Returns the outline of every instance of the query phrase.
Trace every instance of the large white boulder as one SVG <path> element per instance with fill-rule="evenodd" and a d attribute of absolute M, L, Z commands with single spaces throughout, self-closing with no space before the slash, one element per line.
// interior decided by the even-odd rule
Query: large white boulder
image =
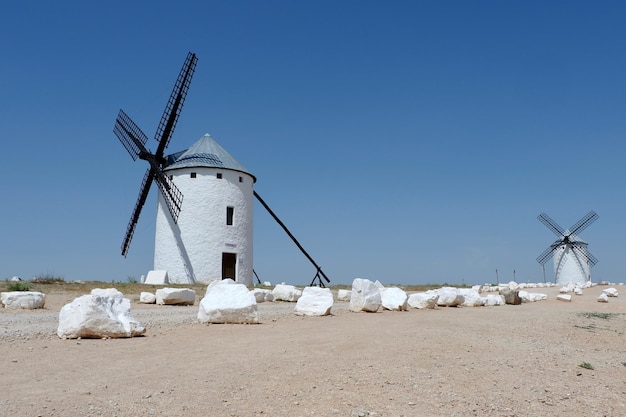
<path fill-rule="evenodd" d="M 405 291 L 400 288 L 396 287 L 388 287 L 380 290 L 381 298 L 381 302 L 383 309 L 394 311 L 403 311 L 407 310 L 407 301 L 408 297 Z"/>
<path fill-rule="evenodd" d="M 163 305 L 194 305 L 196 298 L 196 293 L 194 290 L 186 288 L 167 288 L 158 289 L 156 292 L 156 304 Z"/>
<path fill-rule="evenodd" d="M 433 309 L 437 306 L 438 294 L 433 291 L 427 291 L 427 292 L 411 294 L 408 298 L 407 303 L 409 307 L 419 309 Z"/>
<path fill-rule="evenodd" d="M 297 315 L 306 316 L 323 316 L 330 315 L 332 307 L 334 303 L 333 295 L 330 289 L 318 287 L 305 287 L 302 292 L 301 296 L 298 300 L 294 309 L 294 313 Z"/>
<path fill-rule="evenodd" d="M 159 285 L 169 284 L 169 278 L 166 270 L 152 270 L 148 272 L 148 274 L 143 282 L 144 284 Z"/>
<path fill-rule="evenodd" d="M 84 295 L 63 306 L 59 314 L 59 325 L 56 334 L 61 338 L 111 338 L 132 337 L 144 334 L 146 330 L 144 326 L 133 318 L 130 313 L 130 300 L 126 298 L 115 298 L 92 295 Z"/>
<path fill-rule="evenodd" d="M 220 282 L 208 288 L 206 294 L 199 304 L 198 321 L 202 323 L 232 323 L 249 324 L 258 323 L 257 304 L 254 294 L 244 285 L 236 283 L 226 283 Z"/>
<path fill-rule="evenodd" d="M 463 301 L 462 305 L 468 307 L 475 307 L 484 306 L 486 303 L 486 297 L 481 297 L 477 290 L 466 288 L 460 288 L 459 291 L 463 297 Z"/>
<path fill-rule="evenodd" d="M 91 290 L 91 294 L 94 295 L 98 296 L 107 297 L 106 296 L 114 298 L 124 298 L 124 294 L 115 288 L 109 288 L 103 289 L 99 288 L 95 288 Z"/>
<path fill-rule="evenodd" d="M 156 295 L 152 293 L 148 292 L 141 292 L 140 294 L 140 298 L 139 302 L 143 304 L 155 304 L 156 302 Z"/>
<path fill-rule="evenodd" d="M 363 311 L 368 312 L 376 312 L 381 306 L 382 302 L 379 287 L 368 279 L 357 278 L 353 280 L 350 301 L 350 311 L 357 312 Z"/>
<path fill-rule="evenodd" d="M 609 302 L 608 294 L 602 293 L 598 296 L 597 300 L 598 302 L 607 303 Z"/>
<path fill-rule="evenodd" d="M 572 298 L 573 297 L 569 294 L 558 294 L 556 298 L 558 301 L 571 302 Z"/>
<path fill-rule="evenodd" d="M 340 289 L 337 292 L 337 300 L 340 301 L 350 301 L 351 291 L 352 290 Z"/>
<path fill-rule="evenodd" d="M 610 287 L 612 288 L 608 288 L 601 291 L 605 294 L 609 297 L 618 297 L 619 293 L 616 288 Z"/>
<path fill-rule="evenodd" d="M 4 292 L 0 293 L 0 299 L 2 303 L 6 308 L 25 309 L 36 309 L 43 308 L 45 304 L 45 294 L 34 291 L 12 291 L 8 292 Z"/>
<path fill-rule="evenodd" d="M 486 302 L 485 305 L 488 306 L 498 306 L 505 305 L 505 300 L 503 296 L 499 294 L 487 294 L 486 298 Z"/>
<path fill-rule="evenodd" d="M 275 301 L 280 301 L 295 302 L 299 299 L 302 294 L 302 291 L 292 285 L 282 284 L 277 284 L 272 291 L 273 299 Z"/>
<path fill-rule="evenodd" d="M 443 287 L 435 290 L 439 296 L 437 303 L 438 306 L 455 307 L 464 304 L 464 297 L 458 288 L 450 287 Z"/>
<path fill-rule="evenodd" d="M 520 289 L 519 294 L 518 294 L 522 301 L 522 303 L 534 302 L 544 300 L 548 299 L 547 298 L 547 294 L 537 293 L 531 293 Z"/>

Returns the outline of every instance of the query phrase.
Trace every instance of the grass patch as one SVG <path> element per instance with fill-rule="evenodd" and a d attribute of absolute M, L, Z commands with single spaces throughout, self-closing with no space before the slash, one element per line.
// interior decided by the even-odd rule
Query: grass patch
<path fill-rule="evenodd" d="M 584 369 L 590 370 L 594 370 L 594 368 L 592 364 L 588 362 L 582 362 L 582 363 L 578 365 L 580 367 Z"/>
<path fill-rule="evenodd" d="M 8 283 L 7 287 L 7 291 L 30 291 L 30 282 L 22 281 L 18 281 L 16 282 L 12 282 Z"/>
<path fill-rule="evenodd" d="M 595 319 L 608 320 L 614 317 L 620 315 L 617 313 L 608 313 L 592 312 L 588 312 L 586 313 L 580 313 L 581 316 L 588 319 Z"/>

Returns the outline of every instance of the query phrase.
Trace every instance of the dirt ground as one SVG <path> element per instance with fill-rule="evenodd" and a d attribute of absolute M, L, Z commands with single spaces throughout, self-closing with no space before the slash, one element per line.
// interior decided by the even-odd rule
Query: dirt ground
<path fill-rule="evenodd" d="M 77 295 L 73 294 L 48 294 L 45 309 L 28 311 L 0 310 L 0 416 L 9 416 L 355 416 L 626 416 L 626 286 L 615 287 L 623 294 L 606 304 L 595 301 L 604 286 L 595 286 L 567 303 L 556 300 L 557 288 L 529 290 L 548 294 L 548 300 L 516 306 L 443 308 L 402 312 L 350 313 L 346 302 L 336 302 L 330 317 L 302 317 L 293 315 L 294 303 L 263 303 L 258 306 L 261 325 L 204 325 L 196 323 L 197 305 L 189 307 L 141 305 L 133 301 L 131 314 L 148 328 L 145 337 L 102 340 L 60 340 L 56 335 L 59 309 Z M 126 294 L 134 301 L 138 294 Z"/>

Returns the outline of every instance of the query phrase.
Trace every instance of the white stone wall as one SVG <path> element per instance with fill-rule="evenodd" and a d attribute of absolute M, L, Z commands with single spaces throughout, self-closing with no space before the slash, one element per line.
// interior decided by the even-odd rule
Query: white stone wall
<path fill-rule="evenodd" d="M 159 192 L 157 214 L 154 265 L 154 270 L 167 270 L 170 282 L 174 283 L 209 282 L 222 279 L 222 252 L 237 253 L 236 270 L 236 281 L 249 286 L 253 283 L 253 177 L 244 173 L 225 169 L 198 167 L 165 171 L 166 175 L 172 175 L 175 184 L 183 194 L 183 202 L 177 226 L 172 220 L 163 198 Z M 234 218 L 232 227 L 226 224 L 226 216 L 227 206 L 234 206 Z M 189 177 L 192 172 L 196 172 L 196 178 Z M 221 173 L 223 178 L 217 179 L 217 173 Z M 238 182 L 241 176 L 244 182 Z"/>
<path fill-rule="evenodd" d="M 554 268 L 556 280 L 556 284 L 565 285 L 569 283 L 580 284 L 584 284 L 590 280 L 590 267 L 585 258 L 575 251 L 573 251 L 568 245 L 561 245 L 554 253 Z M 575 243 L 585 254 L 587 250 L 587 244 L 578 242 Z"/>

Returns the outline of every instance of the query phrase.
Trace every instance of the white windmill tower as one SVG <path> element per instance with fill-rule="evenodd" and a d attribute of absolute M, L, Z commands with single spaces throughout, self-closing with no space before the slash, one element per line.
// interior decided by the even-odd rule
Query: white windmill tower
<path fill-rule="evenodd" d="M 578 284 L 583 284 L 591 279 L 590 268 L 596 264 L 597 260 L 588 250 L 588 243 L 580 239 L 577 235 L 599 217 L 595 212 L 591 211 L 568 229 L 566 231 L 560 226 L 545 213 L 539 214 L 538 219 L 560 238 L 555 241 L 536 259 L 542 266 L 552 257 L 554 261 L 554 266 L 555 282 L 561 285 L 565 285 L 569 283 Z"/>
<path fill-rule="evenodd" d="M 186 198 L 176 224 L 169 214 L 164 197 L 159 194 L 156 224 L 154 270 L 167 270 L 170 282 L 179 283 L 208 282 L 228 278 L 249 286 L 253 284 L 253 183 L 257 180 L 207 133 L 187 150 L 170 156 L 163 171 Z"/>
<path fill-rule="evenodd" d="M 253 284 L 253 202 L 254 196 L 278 223 L 313 265 L 317 269 L 311 285 L 317 280 L 320 287 L 330 280 L 266 203 L 252 188 L 256 178 L 238 162 L 207 133 L 187 150 L 165 157 L 164 152 L 170 140 L 186 97 L 197 62 L 197 56 L 190 52 L 180 72 L 156 132 L 157 150 L 153 153 L 146 148 L 147 136 L 121 109 L 116 120 L 114 132 L 134 160 L 138 158 L 148 161 L 150 165 L 144 177 L 137 202 L 130 220 L 122 246 L 122 255 L 126 256 L 137 222 L 153 181 L 157 184 L 159 191 L 155 243 L 154 270 L 167 271 L 168 282 L 179 283 L 208 283 L 215 280 L 229 278 L 249 286 Z M 185 206 L 182 210 L 183 194 L 185 198 Z"/>

